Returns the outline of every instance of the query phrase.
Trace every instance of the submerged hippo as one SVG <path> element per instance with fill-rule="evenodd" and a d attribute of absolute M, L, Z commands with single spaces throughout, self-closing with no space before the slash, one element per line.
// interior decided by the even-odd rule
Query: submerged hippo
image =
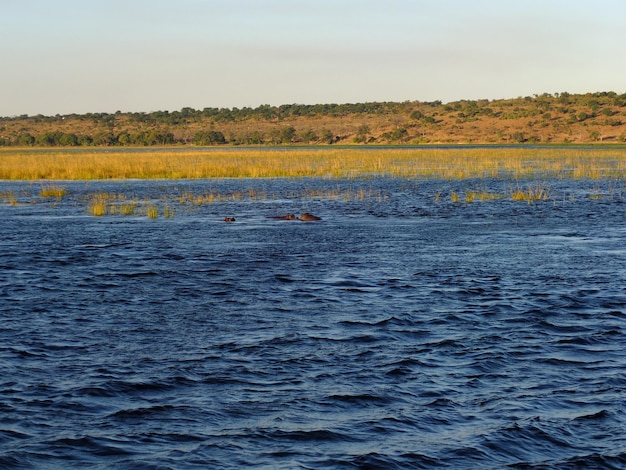
<path fill-rule="evenodd" d="M 287 214 L 283 216 L 266 216 L 269 218 L 279 219 L 288 220 L 298 220 L 298 219 L 295 214 Z"/>
<path fill-rule="evenodd" d="M 234 222 L 236 221 L 235 217 L 225 217 L 224 220 L 224 222 L 231 223 L 229 222 Z"/>
<path fill-rule="evenodd" d="M 316 216 L 305 212 L 306 213 L 302 213 L 299 219 L 299 220 L 304 221 L 315 221 L 322 220 L 321 217 Z"/>

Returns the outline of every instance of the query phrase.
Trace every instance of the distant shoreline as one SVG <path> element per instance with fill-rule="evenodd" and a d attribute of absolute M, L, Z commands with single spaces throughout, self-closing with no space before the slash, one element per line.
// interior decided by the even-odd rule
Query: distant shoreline
<path fill-rule="evenodd" d="M 0 155 L 18 152 L 37 152 L 48 153 L 52 152 L 69 153 L 100 153 L 123 152 L 143 152 L 148 153 L 171 152 L 251 151 L 266 151 L 337 150 L 360 150 L 367 151 L 390 150 L 445 150 L 460 149 L 464 150 L 475 149 L 570 149 L 592 150 L 609 149 L 622 149 L 626 151 L 626 143 L 618 142 L 612 143 L 600 142 L 602 143 L 534 144 L 388 144 L 373 144 L 299 145 L 295 144 L 287 145 L 225 145 L 205 146 L 183 145 L 126 146 L 84 147 L 59 147 L 55 146 L 43 147 L 0 147 Z"/>
<path fill-rule="evenodd" d="M 440 101 L 428 102 L 382 102 L 343 104 L 260 106 L 256 108 L 205 108 L 201 110 L 186 108 L 176 111 L 95 113 L 48 116 L 34 116 L 0 117 L 0 147 L 156 147 L 160 146 L 227 147 L 300 145 L 304 146 L 435 145 L 565 145 L 626 144 L 626 95 L 613 92 L 598 92 L 582 94 L 557 93 L 498 100 L 463 100 L 444 104 Z"/>

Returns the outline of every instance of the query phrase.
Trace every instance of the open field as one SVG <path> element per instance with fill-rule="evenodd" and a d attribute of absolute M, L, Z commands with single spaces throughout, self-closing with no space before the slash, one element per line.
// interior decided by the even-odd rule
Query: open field
<path fill-rule="evenodd" d="M 373 175 L 396 177 L 452 179 L 488 178 L 529 178 L 534 177 L 557 178 L 622 179 L 626 174 L 626 149 L 619 147 L 573 147 L 567 148 L 535 147 L 531 148 L 509 147 L 443 148 L 325 148 L 236 149 L 182 150 L 177 148 L 163 149 L 100 151 L 96 150 L 66 151 L 62 150 L 38 151 L 30 149 L 0 149 L 0 180 L 97 180 L 120 179 L 169 179 L 310 177 L 333 178 L 366 178 Z"/>

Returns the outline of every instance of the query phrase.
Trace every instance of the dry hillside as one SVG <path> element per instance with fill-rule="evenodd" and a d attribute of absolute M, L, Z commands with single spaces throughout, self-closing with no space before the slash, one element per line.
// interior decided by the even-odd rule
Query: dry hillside
<path fill-rule="evenodd" d="M 626 95 L 612 92 L 581 94 L 558 93 L 498 100 L 465 100 L 449 103 L 416 101 L 397 103 L 384 102 L 351 104 L 261 106 L 257 108 L 206 108 L 199 110 L 188 108 L 173 112 L 163 111 L 148 113 L 97 113 L 48 116 L 24 116 L 0 118 L 0 146 L 156 145 L 268 145 L 291 144 L 410 144 L 593 143 L 622 143 L 626 141 Z"/>

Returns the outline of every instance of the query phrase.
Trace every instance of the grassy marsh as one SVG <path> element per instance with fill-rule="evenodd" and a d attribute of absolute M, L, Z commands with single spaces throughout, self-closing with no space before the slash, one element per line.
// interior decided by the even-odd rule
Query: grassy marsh
<path fill-rule="evenodd" d="M 418 180 L 425 179 L 463 182 L 464 189 L 444 190 L 433 193 L 435 202 L 444 201 L 444 196 L 453 203 L 473 203 L 505 199 L 530 203 L 553 199 L 547 180 L 588 179 L 609 183 L 608 190 L 595 189 L 588 195 L 589 199 L 601 199 L 621 194 L 626 168 L 626 153 L 623 149 L 607 147 L 579 148 L 521 147 L 423 148 L 299 148 L 263 149 L 238 148 L 199 150 L 163 149 L 51 151 L 0 149 L 0 179 L 30 181 L 31 186 L 40 187 L 39 198 L 65 198 L 69 192 L 59 181 L 122 180 L 241 178 L 306 178 L 342 179 L 362 181 L 351 188 L 337 186 L 318 189 L 305 183 L 291 194 L 279 196 L 267 192 L 251 182 L 247 189 L 224 191 L 205 189 L 198 191 L 183 190 L 170 193 L 160 193 L 145 200 L 139 200 L 136 195 L 95 192 L 81 198 L 80 204 L 86 204 L 88 214 L 96 216 L 140 216 L 169 218 L 192 211 L 194 207 L 232 201 L 265 201 L 280 198 L 311 200 L 335 200 L 347 203 L 367 200 L 380 203 L 388 202 L 394 196 L 368 186 L 367 181 L 380 176 Z M 489 179 L 514 180 L 511 189 L 495 192 L 486 190 L 481 181 Z M 25 201 L 25 197 L 11 192 L 0 194 L 0 201 L 11 206 Z"/>
<path fill-rule="evenodd" d="M 0 180 L 97 180 L 120 179 L 171 179 L 309 177 L 358 179 L 374 175 L 410 178 L 432 178 L 454 180 L 478 178 L 526 178 L 623 179 L 626 172 L 626 153 L 623 149 L 606 147 L 582 148 L 521 148 L 517 147 L 491 148 L 413 148 L 323 148 L 239 149 L 183 150 L 172 149 L 146 150 L 69 151 L 0 150 Z"/>

